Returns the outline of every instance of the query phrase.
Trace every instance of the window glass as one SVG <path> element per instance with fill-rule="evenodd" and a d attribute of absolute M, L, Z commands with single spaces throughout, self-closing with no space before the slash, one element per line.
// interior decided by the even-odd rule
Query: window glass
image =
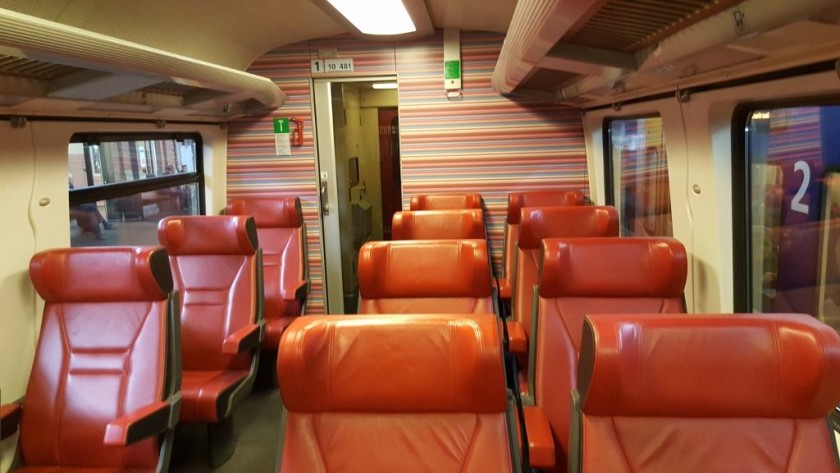
<path fill-rule="evenodd" d="M 745 134 L 749 190 L 750 296 L 750 310 L 757 312 L 798 312 L 810 314 L 840 330 L 840 178 L 840 106 L 803 106 L 752 111 L 748 116 Z"/>
<path fill-rule="evenodd" d="M 618 176 L 615 191 L 620 216 L 621 234 L 629 236 L 672 236 L 672 224 L 667 161 L 661 116 L 652 117 L 612 120 L 608 124 L 609 147 L 613 170 L 613 174 Z"/>
<path fill-rule="evenodd" d="M 91 135 L 76 135 L 68 148 L 68 186 L 70 194 L 69 222 L 72 246 L 158 245 L 156 230 L 159 219 L 172 215 L 196 215 L 202 213 L 203 178 L 199 153 L 198 136 L 148 135 L 127 136 Z"/>

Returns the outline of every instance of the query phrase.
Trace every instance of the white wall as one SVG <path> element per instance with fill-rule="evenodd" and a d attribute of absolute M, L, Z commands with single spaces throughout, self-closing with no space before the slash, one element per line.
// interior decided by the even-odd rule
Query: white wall
<path fill-rule="evenodd" d="M 67 247 L 70 243 L 68 219 L 68 143 L 73 134 L 79 132 L 155 132 L 200 132 L 203 138 L 207 212 L 217 214 L 223 209 L 226 197 L 226 130 L 214 125 L 168 125 L 161 131 L 151 124 L 130 124 L 34 121 L 21 128 L 12 128 L 9 122 L 0 120 L 0 224 L 0 394 L 3 403 L 20 399 L 25 391 L 38 335 L 42 306 L 28 279 L 29 260 L 35 252 L 55 247 Z M 15 437 L 0 444 L 0 471 L 7 471 L 14 453 Z"/>
<path fill-rule="evenodd" d="M 743 132 L 733 129 L 732 119 L 736 107 L 744 103 L 835 94 L 840 90 L 840 80 L 833 71 L 814 75 L 698 93 L 691 96 L 688 102 L 681 104 L 674 98 L 623 106 L 619 111 L 608 109 L 587 112 L 584 117 L 589 173 L 594 177 L 591 184 L 593 201 L 604 204 L 602 127 L 605 119 L 659 113 L 663 119 L 668 164 L 674 236 L 684 244 L 689 255 L 689 273 L 686 288 L 686 301 L 689 312 L 732 312 L 734 304 L 733 298 L 732 185 L 731 173 L 732 159 L 744 159 L 732 156 L 733 133 Z"/>

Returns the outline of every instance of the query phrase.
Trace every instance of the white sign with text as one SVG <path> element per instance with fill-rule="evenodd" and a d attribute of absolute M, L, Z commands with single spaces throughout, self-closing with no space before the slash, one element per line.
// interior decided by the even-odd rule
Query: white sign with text
<path fill-rule="evenodd" d="M 311 71 L 313 74 L 328 73 L 333 73 L 354 72 L 354 60 L 351 58 L 342 58 L 340 59 L 311 59 Z"/>

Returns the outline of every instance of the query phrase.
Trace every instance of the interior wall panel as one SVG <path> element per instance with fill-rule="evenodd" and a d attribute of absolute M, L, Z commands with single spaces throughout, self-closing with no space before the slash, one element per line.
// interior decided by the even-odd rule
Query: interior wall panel
<path fill-rule="evenodd" d="M 271 51 L 253 63 L 249 71 L 273 79 L 289 97 L 287 103 L 270 116 L 244 118 L 230 124 L 228 150 L 228 192 L 230 196 L 259 194 L 296 195 L 301 198 L 307 230 L 310 272 L 312 284 L 307 313 L 323 312 L 323 283 L 316 178 L 316 152 L 313 139 L 310 59 L 317 58 L 319 50 L 336 49 L 339 58 L 354 58 L 354 75 L 373 74 L 394 74 L 398 75 L 402 189 L 405 209 L 412 194 L 442 192 L 481 192 L 488 212 L 486 217 L 494 267 L 500 269 L 507 193 L 514 191 L 553 189 L 582 189 L 588 196 L 589 188 L 581 116 L 579 110 L 529 100 L 503 97 L 491 90 L 490 80 L 502 45 L 503 35 L 492 33 L 461 33 L 462 98 L 446 99 L 443 88 L 443 47 L 441 35 L 406 43 L 371 43 L 345 37 L 301 43 Z M 273 117 L 295 117 L 305 120 L 304 146 L 292 148 L 292 157 L 275 156 L 272 122 Z"/>

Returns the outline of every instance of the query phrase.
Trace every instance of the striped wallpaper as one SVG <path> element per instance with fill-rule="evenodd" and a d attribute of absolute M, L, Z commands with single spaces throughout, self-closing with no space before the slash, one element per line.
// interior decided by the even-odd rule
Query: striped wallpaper
<path fill-rule="evenodd" d="M 244 118 L 230 123 L 228 161 L 228 195 L 233 196 L 261 194 L 301 196 L 308 235 L 309 264 L 312 287 L 307 313 L 323 312 L 323 273 L 320 255 L 320 235 L 316 186 L 316 158 L 313 140 L 310 59 L 317 57 L 318 49 L 337 49 L 339 57 L 353 58 L 355 74 L 398 74 L 403 206 L 407 208 L 411 195 L 418 193 L 451 192 L 481 192 L 489 213 L 486 217 L 494 267 L 500 269 L 507 193 L 514 191 L 553 189 L 581 189 L 588 194 L 588 180 L 580 112 L 571 108 L 528 100 L 502 97 L 492 90 L 490 80 L 503 40 L 503 35 L 488 33 L 462 33 L 461 40 L 463 98 L 449 101 L 444 95 L 442 35 L 406 43 L 372 43 L 345 37 L 300 43 L 273 50 L 255 61 L 248 71 L 273 79 L 288 96 L 288 102 L 271 116 Z M 297 117 L 305 120 L 304 146 L 293 149 L 291 158 L 274 156 L 272 117 Z"/>

